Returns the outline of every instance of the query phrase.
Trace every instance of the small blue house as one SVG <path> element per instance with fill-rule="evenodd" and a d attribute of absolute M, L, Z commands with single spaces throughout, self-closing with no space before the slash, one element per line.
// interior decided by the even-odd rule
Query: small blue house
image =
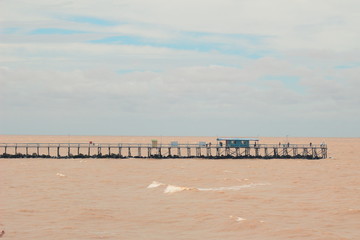
<path fill-rule="evenodd" d="M 251 138 L 218 138 L 217 141 L 218 141 L 220 146 L 223 146 L 223 141 L 225 141 L 225 146 L 228 147 L 248 147 L 250 146 L 250 142 L 256 142 L 254 143 L 255 145 L 258 140 L 259 142 L 259 139 Z"/>

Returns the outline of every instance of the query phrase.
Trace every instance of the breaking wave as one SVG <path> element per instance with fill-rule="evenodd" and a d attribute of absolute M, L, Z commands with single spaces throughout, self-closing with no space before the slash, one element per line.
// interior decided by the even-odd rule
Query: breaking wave
<path fill-rule="evenodd" d="M 165 184 L 155 181 L 153 181 L 150 185 L 149 184 L 147 188 L 156 188 L 160 186 L 165 185 Z"/>
<path fill-rule="evenodd" d="M 169 185 L 165 188 L 164 193 L 173 193 L 182 191 L 187 190 L 197 189 L 195 188 L 183 187 L 179 186 Z"/>
<path fill-rule="evenodd" d="M 164 186 L 167 185 L 165 189 L 164 188 L 164 193 L 173 193 L 180 192 L 186 190 L 208 191 L 235 191 L 247 188 L 264 185 L 271 185 L 268 183 L 253 183 L 244 185 L 234 186 L 224 187 L 206 188 L 186 187 L 182 186 L 170 185 L 155 181 L 154 181 L 146 188 L 156 188 L 160 186 Z"/>
<path fill-rule="evenodd" d="M 223 187 L 209 188 L 198 188 L 199 191 L 219 191 L 232 190 L 237 191 L 235 190 L 240 190 L 244 188 L 248 188 L 256 186 L 266 185 L 270 185 L 267 183 L 253 183 L 249 184 L 236 186 Z"/>

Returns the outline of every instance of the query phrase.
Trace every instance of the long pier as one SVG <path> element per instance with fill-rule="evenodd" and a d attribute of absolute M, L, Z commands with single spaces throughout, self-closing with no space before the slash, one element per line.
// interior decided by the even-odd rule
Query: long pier
<path fill-rule="evenodd" d="M 306 144 L 251 144 L 245 147 L 230 147 L 219 144 L 204 143 L 194 144 L 155 144 L 119 143 L 38 143 L 0 143 L 0 158 L 193 158 L 224 159 L 229 158 L 240 159 L 257 158 L 262 159 L 283 158 L 288 159 L 292 158 L 303 159 L 322 159 L 327 158 L 327 144 L 321 144 L 320 145 Z"/>

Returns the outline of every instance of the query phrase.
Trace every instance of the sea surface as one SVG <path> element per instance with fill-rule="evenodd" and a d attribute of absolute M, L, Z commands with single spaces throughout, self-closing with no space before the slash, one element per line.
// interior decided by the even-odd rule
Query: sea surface
<path fill-rule="evenodd" d="M 260 137 L 260 143 L 277 143 L 282 142 L 319 144 L 323 142 L 328 144 L 328 159 L 314 160 L 290 159 L 240 159 L 213 160 L 199 159 L 28 159 L 0 159 L 0 230 L 6 231 L 2 239 L 54 239 L 160 239 L 237 239 L 271 239 L 275 240 L 290 239 L 321 239 L 325 240 L 352 239 L 360 239 L 360 138 L 270 138 Z M 157 139 L 161 144 L 176 140 L 180 143 L 215 142 L 216 137 L 177 137 L 73 136 L 17 136 L 1 135 L 0 142 L 73 143 L 93 141 L 99 143 L 150 143 L 151 139 Z"/>

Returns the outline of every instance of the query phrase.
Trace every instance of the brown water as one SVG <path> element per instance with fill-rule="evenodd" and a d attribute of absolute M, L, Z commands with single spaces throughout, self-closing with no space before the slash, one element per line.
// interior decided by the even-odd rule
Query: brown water
<path fill-rule="evenodd" d="M 248 160 L 150 159 L 0 159 L 1 177 L 0 230 L 5 229 L 4 239 L 325 239 L 360 239 L 360 138 L 325 138 L 329 148 L 329 159 L 317 160 L 288 160 L 282 159 L 260 160 L 256 159 Z M 55 136 L 0 136 L 0 142 L 119 142 L 149 142 L 155 137 L 99 137 Z M 200 141 L 215 141 L 216 138 L 187 137 L 156 137 L 161 142 L 178 141 L 182 143 L 192 143 Z M 325 139 L 315 138 L 288 138 L 291 143 L 320 143 Z M 260 138 L 261 143 L 277 143 L 285 138 Z"/>

